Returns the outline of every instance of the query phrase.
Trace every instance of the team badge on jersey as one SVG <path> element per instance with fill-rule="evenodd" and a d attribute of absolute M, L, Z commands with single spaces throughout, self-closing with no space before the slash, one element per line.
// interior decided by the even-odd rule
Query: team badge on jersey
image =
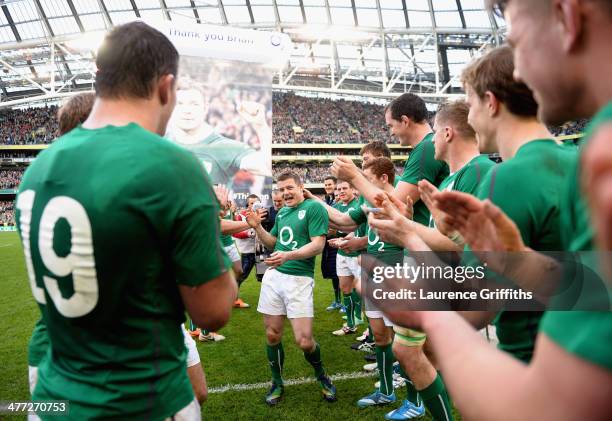
<path fill-rule="evenodd" d="M 304 219 L 306 212 L 306 210 L 301 210 L 298 212 L 298 216 L 299 220 L 300 220 Z"/>

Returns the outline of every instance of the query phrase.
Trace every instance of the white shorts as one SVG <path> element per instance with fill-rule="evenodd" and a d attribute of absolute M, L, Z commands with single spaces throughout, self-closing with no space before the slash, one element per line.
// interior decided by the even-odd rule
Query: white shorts
<path fill-rule="evenodd" d="M 184 342 L 188 352 L 187 355 L 187 366 L 188 368 L 200 363 L 200 357 L 196 345 L 195 341 L 193 339 L 189 334 L 183 324 L 181 322 L 181 327 L 183 334 L 184 338 Z"/>
<path fill-rule="evenodd" d="M 365 314 L 368 319 L 383 319 L 385 326 L 390 327 L 394 326 L 393 325 L 393 324 L 389 319 L 384 316 L 383 312 L 374 308 L 375 309 L 370 309 L 374 306 L 371 303 L 366 300 L 364 303 L 365 309 Z"/>
<path fill-rule="evenodd" d="M 28 366 L 28 370 L 29 384 L 30 395 L 32 395 L 37 382 L 38 376 L 38 367 L 30 366 Z"/>
<path fill-rule="evenodd" d="M 167 417 L 165 421 L 201 421 L 201 409 L 200 405 L 195 398 L 190 404 L 183 408 L 171 417 Z"/>
<path fill-rule="evenodd" d="M 393 327 L 393 323 L 387 318 L 384 315 L 382 311 L 375 310 L 373 311 L 365 310 L 365 314 L 368 319 L 383 319 L 385 326 L 389 327 Z"/>
<path fill-rule="evenodd" d="M 361 276 L 361 268 L 359 264 L 357 256 L 353 257 L 343 256 L 338 254 L 336 258 L 336 271 L 338 276 L 353 276 L 357 282 L 359 281 Z"/>
<path fill-rule="evenodd" d="M 313 295 L 314 283 L 314 279 L 307 276 L 299 276 L 284 274 L 275 269 L 268 269 L 265 273 L 263 277 L 257 311 L 267 315 L 286 315 L 289 319 L 306 317 L 310 318 L 314 317 Z"/>
<path fill-rule="evenodd" d="M 230 245 L 232 246 L 223 247 L 226 253 L 229 257 L 232 262 L 234 262 L 241 261 L 241 257 L 235 244 Z"/>

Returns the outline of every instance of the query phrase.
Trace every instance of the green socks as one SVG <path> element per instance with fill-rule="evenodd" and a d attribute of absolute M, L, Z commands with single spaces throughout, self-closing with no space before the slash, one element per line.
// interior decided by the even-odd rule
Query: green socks
<path fill-rule="evenodd" d="M 354 317 L 360 319 L 362 318 L 362 302 L 361 298 L 355 289 L 352 290 L 351 295 L 353 301 L 354 307 Z"/>
<path fill-rule="evenodd" d="M 453 421 L 453 415 L 451 409 L 450 399 L 447 391 L 439 373 L 431 385 L 419 392 L 423 399 L 425 405 L 432 415 L 434 420 L 439 421 Z"/>
<path fill-rule="evenodd" d="M 350 329 L 355 327 L 354 310 L 354 308 L 353 293 L 350 294 L 345 294 L 344 297 L 343 301 L 346 311 L 347 321 L 347 325 Z"/>
<path fill-rule="evenodd" d="M 321 358 L 321 354 L 319 344 L 315 344 L 315 350 L 309 353 L 304 350 L 304 356 L 307 362 L 311 364 L 314 369 L 315 377 L 318 378 L 325 373 L 322 362 Z"/>
<path fill-rule="evenodd" d="M 271 369 L 272 373 L 272 377 L 273 383 L 279 385 L 283 385 L 282 372 L 284 361 L 284 351 L 283 346 L 281 342 L 276 345 L 266 345 L 267 356 Z"/>
<path fill-rule="evenodd" d="M 392 350 L 392 344 L 387 344 L 389 345 L 375 347 L 377 365 L 379 372 L 379 378 L 380 382 L 379 391 L 383 394 L 388 396 L 392 394 L 394 390 L 393 385 L 393 364 L 395 360 Z"/>
<path fill-rule="evenodd" d="M 403 369 L 400 363 L 400 374 L 406 381 L 407 397 L 406 399 L 416 406 L 420 406 L 421 403 L 419 393 L 414 386 L 414 385 L 407 374 Z"/>
<path fill-rule="evenodd" d="M 190 327 L 189 331 L 194 331 L 198 328 L 197 327 L 191 319 L 190 319 L 189 323 Z"/>

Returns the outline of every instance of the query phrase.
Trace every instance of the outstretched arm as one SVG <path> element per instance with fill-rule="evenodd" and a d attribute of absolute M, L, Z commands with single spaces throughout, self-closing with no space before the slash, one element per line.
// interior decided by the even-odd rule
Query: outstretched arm
<path fill-rule="evenodd" d="M 221 229 L 221 233 L 227 235 L 231 235 L 236 234 L 249 229 L 250 227 L 246 221 L 233 221 L 222 219 L 220 221 Z M 240 236 L 235 238 L 241 238 Z M 248 234 L 247 237 L 248 239 Z"/>
<path fill-rule="evenodd" d="M 304 194 L 305 198 L 317 200 L 324 206 L 327 211 L 329 218 L 330 227 L 336 229 L 346 232 L 354 231 L 359 225 L 348 215 L 332 207 L 306 189 L 304 189 Z"/>
<path fill-rule="evenodd" d="M 518 419 L 571 420 L 583 418 L 587 413 L 590 420 L 606 420 L 609 416 L 609 393 L 602 391 L 612 388 L 612 377 L 605 369 L 589 363 L 567 352 L 543 334 L 539 335 L 531 363 L 527 366 L 507 354 L 492 347 L 464 320 L 455 312 L 404 312 L 405 316 L 402 325 L 423 329 L 427 334 L 433 352 L 444 376 L 444 380 L 461 414 L 466 418 L 476 420 L 514 420 Z M 579 389 L 581 399 L 571 399 Z M 465 378 L 470 378 L 470 387 L 465 387 Z M 401 321 L 396 317 L 391 318 L 396 322 Z"/>

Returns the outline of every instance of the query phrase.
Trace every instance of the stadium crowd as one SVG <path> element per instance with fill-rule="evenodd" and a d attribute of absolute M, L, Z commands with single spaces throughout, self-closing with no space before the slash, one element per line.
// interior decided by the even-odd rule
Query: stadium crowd
<path fill-rule="evenodd" d="M 365 143 L 369 141 L 388 139 L 387 131 L 384 124 L 383 107 L 373 104 L 356 101 L 338 100 L 305 97 L 289 93 L 274 93 L 273 100 L 274 143 L 288 144 L 297 143 L 331 143 L 335 144 L 350 143 Z"/>
<path fill-rule="evenodd" d="M 0 200 L 0 226 L 14 226 L 15 224 L 14 206 L 14 202 L 12 201 Z"/>
<path fill-rule="evenodd" d="M 13 145 L 47 144 L 52 142 L 56 138 L 58 126 L 56 116 L 58 107 L 54 105 L 42 107 L 21 109 L 12 109 L 0 111 L 0 144 Z"/>
<path fill-rule="evenodd" d="M 396 139 L 390 139 L 384 123 L 383 106 L 364 102 L 349 100 L 336 100 L 306 97 L 290 93 L 274 92 L 273 97 L 273 118 L 269 110 L 266 114 L 266 119 L 273 122 L 273 143 L 282 144 L 314 143 L 329 144 L 366 143 L 376 140 L 397 143 Z M 252 127 L 245 123 L 238 110 L 242 101 L 250 101 L 266 104 L 270 103 L 267 91 L 249 92 L 235 88 L 227 83 L 221 83 L 218 87 L 212 88 L 206 92 L 211 102 L 207 112 L 207 120 L 215 131 L 226 137 L 238 140 L 258 150 L 260 146 L 260 141 Z M 58 107 L 53 105 L 48 107 L 7 110 L 0 112 L 0 144 L 14 145 L 23 144 L 49 144 L 55 139 L 57 132 L 57 123 L 54 118 Z M 583 119 L 558 126 L 549 127 L 555 136 L 579 134 L 583 132 L 588 121 Z M 311 151 L 297 152 L 275 151 L 275 154 L 318 154 Z M 433 119 L 436 113 L 432 113 L 429 118 Z"/>
<path fill-rule="evenodd" d="M 19 170 L 14 170 L 0 170 L 0 190 L 11 189 L 15 189 L 18 187 L 24 172 L 23 168 Z"/>
<path fill-rule="evenodd" d="M 574 121 L 568 122 L 560 126 L 549 126 L 549 129 L 553 135 L 558 136 L 572 135 L 581 134 L 585 131 L 586 126 L 587 126 L 589 121 L 586 119 L 582 119 Z"/>

